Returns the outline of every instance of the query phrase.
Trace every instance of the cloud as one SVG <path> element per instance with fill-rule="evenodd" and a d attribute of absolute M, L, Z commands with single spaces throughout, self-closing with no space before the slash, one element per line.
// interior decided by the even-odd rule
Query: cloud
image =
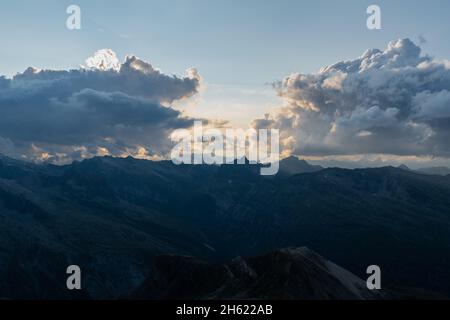
<path fill-rule="evenodd" d="M 450 156 L 450 120 L 450 62 L 446 60 L 441 61 L 421 54 L 421 48 L 408 39 L 402 39 L 388 43 L 386 50 L 368 49 L 360 58 L 340 62 L 323 68 L 316 74 L 293 74 L 273 85 L 285 103 L 284 107 L 278 109 L 270 115 L 269 119 L 254 119 L 253 126 L 258 128 L 269 127 L 280 129 L 285 153 L 310 156 L 348 155 L 357 154 L 386 154 L 404 156 Z"/>
<path fill-rule="evenodd" d="M 121 66 L 120 62 L 115 53 L 115 52 L 110 49 L 101 49 L 96 52 L 93 57 L 89 57 L 86 61 L 86 68 L 91 69 L 104 70 L 102 71 L 111 70 L 120 71 Z"/>
<path fill-rule="evenodd" d="M 195 119 L 188 118 L 167 105 L 179 100 L 194 96 L 199 90 L 201 78 L 195 69 L 189 69 L 185 77 L 168 76 L 153 68 L 152 65 L 134 56 L 127 57 L 124 63 L 119 64 L 115 53 L 108 49 L 98 51 L 94 57 L 88 59 L 85 66 L 80 69 L 65 71 L 41 70 L 30 68 L 10 79 L 0 76 L 0 152 L 32 160 L 47 160 L 55 162 L 66 162 L 95 155 L 109 154 L 118 156 L 130 154 L 144 157 L 167 152 L 168 137 L 174 129 L 190 127 Z"/>

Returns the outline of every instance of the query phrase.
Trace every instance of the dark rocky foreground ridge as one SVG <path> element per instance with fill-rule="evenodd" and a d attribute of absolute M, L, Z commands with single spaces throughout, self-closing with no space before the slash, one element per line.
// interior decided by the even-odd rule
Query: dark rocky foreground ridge
<path fill-rule="evenodd" d="M 277 250 L 259 257 L 249 258 L 238 257 L 225 264 L 214 264 L 203 262 L 191 257 L 169 255 L 157 257 L 155 263 L 155 268 L 149 277 L 129 298 L 136 299 L 231 299 L 235 300 L 244 299 L 295 299 L 318 300 L 370 300 L 387 298 L 385 294 L 378 291 L 367 290 L 366 282 L 331 262 L 324 259 L 307 248 L 290 248 Z"/>
<path fill-rule="evenodd" d="M 280 248 L 306 246 L 365 280 L 367 265 L 377 264 L 382 268 L 383 285 L 418 288 L 418 292 L 425 290 L 450 294 L 450 177 L 426 175 L 391 167 L 353 170 L 312 168 L 308 173 L 289 174 L 283 173 L 274 177 L 261 177 L 257 167 L 250 165 L 201 166 L 175 165 L 168 161 L 156 162 L 135 159 L 95 158 L 65 166 L 37 165 L 1 157 L 0 162 L 0 298 L 114 298 L 128 296 L 142 286 L 156 270 L 156 257 L 163 255 L 192 256 L 211 264 L 222 264 L 237 256 L 256 256 Z M 72 264 L 80 265 L 83 273 L 83 291 L 78 293 L 66 290 L 66 267 Z"/>

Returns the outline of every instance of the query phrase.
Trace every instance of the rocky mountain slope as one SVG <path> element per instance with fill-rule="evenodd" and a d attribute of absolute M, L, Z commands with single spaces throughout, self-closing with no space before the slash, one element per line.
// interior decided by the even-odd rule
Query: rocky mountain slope
<path fill-rule="evenodd" d="M 326 169 L 315 172 L 269 177 L 260 177 L 258 168 L 252 165 L 192 166 L 132 159 L 96 158 L 65 166 L 35 165 L 2 157 L 0 161 L 0 298 L 43 298 L 74 297 L 65 287 L 66 267 L 72 264 L 81 265 L 85 290 L 77 295 L 95 298 L 113 298 L 129 294 L 146 280 L 156 257 L 164 254 L 193 256 L 210 263 L 222 263 L 237 256 L 255 256 L 278 248 L 306 246 L 363 278 L 368 265 L 378 264 L 383 272 L 383 284 L 395 286 L 405 286 L 450 293 L 450 178 L 420 174 L 390 167 L 358 170 Z"/>
<path fill-rule="evenodd" d="M 376 290 L 372 291 L 367 289 L 366 282 L 331 262 L 323 258 L 306 248 L 290 248 L 277 250 L 261 256 L 250 258 L 239 257 L 223 264 L 214 264 L 203 262 L 191 257 L 167 255 L 156 258 L 155 267 L 149 278 L 129 297 L 135 299 L 300 299 L 367 300 L 382 299 L 386 296 L 381 292 Z"/>

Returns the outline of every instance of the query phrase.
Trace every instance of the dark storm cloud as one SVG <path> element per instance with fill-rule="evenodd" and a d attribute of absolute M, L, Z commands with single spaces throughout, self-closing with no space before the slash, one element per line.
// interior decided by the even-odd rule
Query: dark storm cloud
<path fill-rule="evenodd" d="M 61 160 L 69 161 L 76 158 L 105 153 L 120 155 L 136 152 L 146 156 L 163 153 L 167 147 L 167 137 L 174 129 L 190 127 L 194 120 L 182 116 L 179 111 L 164 105 L 196 94 L 199 88 L 201 79 L 195 69 L 188 70 L 188 75 L 183 78 L 164 75 L 149 64 L 135 57 L 127 57 L 126 61 L 117 68 L 102 68 L 103 62 L 98 67 L 82 68 L 78 70 L 63 71 L 39 70 L 31 68 L 11 79 L 0 78 L 0 152 L 36 160 Z"/>

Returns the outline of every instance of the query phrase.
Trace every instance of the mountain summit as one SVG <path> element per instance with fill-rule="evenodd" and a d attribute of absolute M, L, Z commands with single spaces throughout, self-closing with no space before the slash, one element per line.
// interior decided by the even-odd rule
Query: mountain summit
<path fill-rule="evenodd" d="M 155 264 L 156 268 L 139 288 L 131 294 L 131 298 L 139 299 L 274 299 L 341 300 L 364 300 L 383 299 L 383 293 L 368 290 L 365 282 L 348 271 L 325 259 L 306 248 L 289 248 L 276 250 L 261 256 L 250 258 L 238 257 L 224 264 L 211 264 L 191 257 L 168 255 L 157 257 Z"/>
<path fill-rule="evenodd" d="M 303 173 L 317 172 L 323 169 L 321 166 L 311 165 L 306 161 L 293 156 L 284 159 L 280 161 L 280 170 L 281 172 L 286 174 L 293 175 Z"/>

